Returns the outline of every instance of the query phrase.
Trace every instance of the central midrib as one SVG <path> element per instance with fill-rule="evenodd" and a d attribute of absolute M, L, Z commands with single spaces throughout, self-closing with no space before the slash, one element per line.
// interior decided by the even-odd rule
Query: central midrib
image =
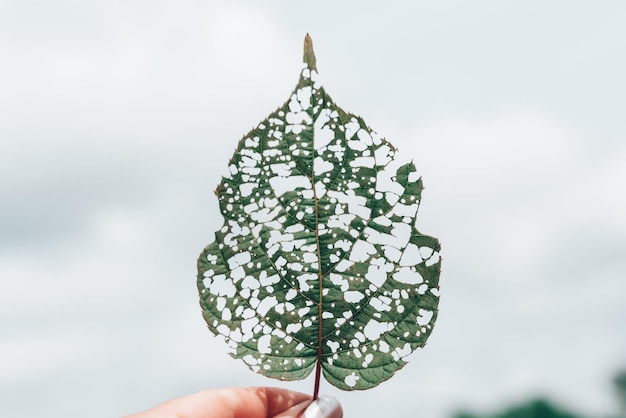
<path fill-rule="evenodd" d="M 315 212 L 315 234 L 318 263 L 319 286 L 318 315 L 318 337 L 315 380 L 313 399 L 314 400 L 318 399 L 319 388 L 321 377 L 322 347 L 323 325 L 322 309 L 323 287 L 323 277 L 322 266 L 321 249 L 319 235 L 319 206 L 315 184 L 315 171 L 314 167 L 315 155 L 315 131 L 313 131 L 312 146 L 311 179 Z"/>

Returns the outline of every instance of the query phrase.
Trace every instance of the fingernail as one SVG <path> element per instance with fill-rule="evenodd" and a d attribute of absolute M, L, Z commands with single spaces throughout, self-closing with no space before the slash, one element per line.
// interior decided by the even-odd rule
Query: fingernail
<path fill-rule="evenodd" d="M 341 406 L 336 398 L 329 396 L 323 395 L 309 405 L 300 416 L 302 418 L 343 418 L 343 412 Z"/>

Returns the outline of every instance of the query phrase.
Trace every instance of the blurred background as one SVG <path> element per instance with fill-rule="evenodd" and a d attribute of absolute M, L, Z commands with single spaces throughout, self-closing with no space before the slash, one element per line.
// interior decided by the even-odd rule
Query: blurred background
<path fill-rule="evenodd" d="M 141 410 L 168 399 L 211 387 L 274 385 L 312 393 L 313 379 L 285 384 L 258 376 L 225 353 L 224 342 L 209 333 L 200 314 L 195 283 L 196 257 L 222 224 L 214 191 L 239 138 L 288 98 L 298 79 L 304 34 L 312 34 L 322 83 L 340 107 L 360 115 L 399 149 L 403 159 L 413 158 L 426 186 L 417 220 L 420 231 L 440 238 L 443 248 L 440 317 L 427 346 L 410 356 L 410 363 L 393 378 L 370 392 L 339 392 L 324 382 L 321 391 L 339 397 L 347 417 L 549 416 L 616 417 L 621 411 L 616 375 L 626 367 L 626 7 L 625 1 L 384 1 L 252 2 L 108 0 L 0 0 L 0 417 L 111 417 Z"/>

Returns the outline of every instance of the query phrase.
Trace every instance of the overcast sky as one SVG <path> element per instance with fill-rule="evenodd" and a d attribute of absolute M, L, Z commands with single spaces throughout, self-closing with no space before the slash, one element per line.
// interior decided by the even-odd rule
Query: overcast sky
<path fill-rule="evenodd" d="M 413 158 L 425 184 L 417 228 L 440 238 L 443 249 L 442 293 L 438 323 L 427 346 L 410 356 L 410 363 L 392 379 L 369 392 L 341 393 L 325 383 L 321 391 L 339 397 L 347 416 L 410 416 L 445 418 L 457 410 L 489 411 L 538 394 L 599 418 L 618 411 L 609 381 L 613 373 L 626 365 L 626 30 L 626 3 L 619 1 L 369 1 L 313 2 L 114 1 L 0 0 L 0 416 L 112 417 L 143 409 L 170 398 L 211 387 L 277 385 L 311 393 L 314 380 L 284 384 L 253 374 L 243 363 L 228 357 L 222 339 L 212 337 L 201 318 L 195 283 L 196 257 L 222 223 L 213 191 L 240 137 L 288 98 L 298 79 L 305 33 L 312 35 L 322 83 L 340 107 L 360 115 L 408 159 Z"/>

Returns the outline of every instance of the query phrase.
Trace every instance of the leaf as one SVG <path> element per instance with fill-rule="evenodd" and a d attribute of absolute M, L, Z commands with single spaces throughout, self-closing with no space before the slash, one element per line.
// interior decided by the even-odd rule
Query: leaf
<path fill-rule="evenodd" d="M 204 317 L 212 333 L 225 337 L 232 356 L 243 360 L 253 371 L 282 380 L 304 379 L 316 368 L 315 398 L 318 392 L 320 370 L 331 384 L 343 390 L 369 389 L 388 379 L 406 363 L 404 359 L 417 348 L 424 346 L 437 317 L 440 264 L 438 239 L 419 233 L 414 225 L 423 187 L 413 163 L 398 163 L 395 148 L 367 126 L 364 120 L 339 108 L 319 84 L 311 39 L 305 38 L 304 67 L 295 90 L 287 102 L 241 139 L 228 167 L 230 173 L 216 189 L 224 224 L 201 254 L 198 263 L 198 288 Z"/>

